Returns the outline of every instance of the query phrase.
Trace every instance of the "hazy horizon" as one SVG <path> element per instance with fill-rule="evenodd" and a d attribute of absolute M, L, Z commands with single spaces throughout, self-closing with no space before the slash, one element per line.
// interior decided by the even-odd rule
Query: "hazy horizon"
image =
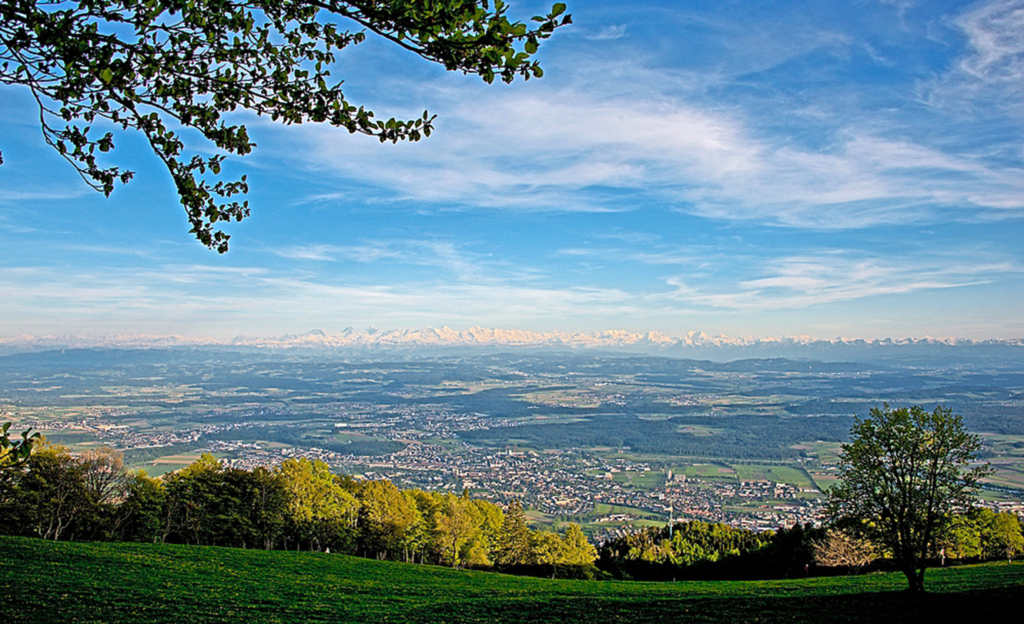
<path fill-rule="evenodd" d="M 613 329 L 593 332 L 538 332 L 522 329 L 473 327 L 461 330 L 448 327 L 392 328 L 369 327 L 361 330 L 350 326 L 334 332 L 319 329 L 271 336 L 239 334 L 221 337 L 168 334 L 85 334 L 0 336 L 0 353 L 53 348 L 94 348 L 253 347 L 263 349 L 337 349 L 350 351 L 401 350 L 429 352 L 433 349 L 448 350 L 453 347 L 459 350 L 520 348 L 556 351 L 560 349 L 648 354 L 675 354 L 681 356 L 696 356 L 718 353 L 717 357 L 812 357 L 816 354 L 838 355 L 876 352 L 879 347 L 901 350 L 907 355 L 940 355 L 933 348 L 999 348 L 1003 356 L 1015 357 L 1017 349 L 1024 347 L 1024 338 L 978 340 L 958 337 L 911 336 L 868 339 L 852 336 L 732 336 L 693 331 L 680 335 L 671 335 L 656 331 L 634 332 Z"/>

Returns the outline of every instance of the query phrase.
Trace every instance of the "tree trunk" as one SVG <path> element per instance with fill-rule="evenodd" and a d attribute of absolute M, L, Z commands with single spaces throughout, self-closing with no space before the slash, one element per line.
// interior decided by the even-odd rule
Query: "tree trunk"
<path fill-rule="evenodd" d="M 919 570 L 911 568 L 902 570 L 904 573 L 908 581 L 908 587 L 907 592 L 915 594 L 919 594 L 924 593 L 924 569 Z"/>

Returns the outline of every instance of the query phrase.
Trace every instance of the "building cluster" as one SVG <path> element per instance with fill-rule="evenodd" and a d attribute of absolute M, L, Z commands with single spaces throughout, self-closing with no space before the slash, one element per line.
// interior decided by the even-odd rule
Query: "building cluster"
<path fill-rule="evenodd" d="M 608 458 L 578 451 L 494 450 L 446 446 L 414 441 L 395 454 L 373 457 L 347 455 L 316 448 L 261 449 L 253 445 L 220 443 L 215 450 L 236 452 L 238 457 L 229 464 L 249 469 L 261 465 L 272 465 L 292 456 L 323 460 L 337 470 L 369 479 L 388 478 L 400 486 L 460 492 L 467 489 L 477 496 L 505 503 L 517 498 L 527 506 L 553 516 L 593 522 L 619 523 L 639 519 L 636 514 L 618 513 L 596 515 L 597 504 L 642 511 L 645 517 L 663 520 L 693 518 L 764 530 L 795 523 L 820 522 L 823 503 L 792 485 L 763 481 L 711 481 L 667 479 L 652 487 L 636 485 L 615 476 L 657 473 L 649 464 L 625 458 Z"/>

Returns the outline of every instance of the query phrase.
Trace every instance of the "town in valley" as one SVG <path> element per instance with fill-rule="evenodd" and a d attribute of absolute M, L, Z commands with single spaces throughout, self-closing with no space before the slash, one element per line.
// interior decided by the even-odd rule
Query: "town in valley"
<path fill-rule="evenodd" d="M 720 361 L 585 351 L 487 351 L 450 353 L 297 351 L 207 347 L 158 349 L 69 349 L 0 355 L 0 420 L 41 432 L 48 441 L 78 451 L 105 445 L 123 452 L 127 464 L 155 476 L 178 470 L 208 452 L 228 465 L 250 469 L 300 457 L 323 460 L 335 471 L 364 479 L 390 479 L 399 487 L 472 494 L 504 505 L 518 498 L 538 526 L 577 522 L 597 541 L 643 526 L 661 526 L 671 520 L 698 519 L 762 530 L 821 521 L 826 491 L 836 480 L 838 454 L 854 419 L 883 404 L 949 405 L 984 442 L 983 459 L 995 469 L 980 489 L 981 504 L 1002 511 L 1024 512 L 1024 366 L 1013 359 L 847 362 L 778 358 Z"/>

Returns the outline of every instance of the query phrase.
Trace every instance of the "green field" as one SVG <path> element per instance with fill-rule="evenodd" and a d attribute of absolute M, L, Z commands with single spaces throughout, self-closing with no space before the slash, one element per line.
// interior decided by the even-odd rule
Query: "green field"
<path fill-rule="evenodd" d="M 627 506 L 602 503 L 596 503 L 592 512 L 588 515 L 590 519 L 581 523 L 581 527 L 587 532 L 593 532 L 616 527 L 631 528 L 647 527 L 649 526 L 662 527 L 666 525 L 667 517 L 647 510 Z M 598 518 L 612 514 L 628 514 L 636 517 L 634 519 L 622 521 L 612 521 L 596 522 Z"/>
<path fill-rule="evenodd" d="M 655 489 L 665 485 L 665 473 L 661 471 L 647 471 L 641 472 L 627 471 L 613 473 L 612 478 L 615 483 L 627 484 L 644 489 Z"/>
<path fill-rule="evenodd" d="M 695 425 L 692 424 L 688 425 L 679 425 L 678 430 L 682 433 L 686 433 L 698 436 L 708 436 L 717 434 L 723 431 L 722 429 L 704 425 Z"/>
<path fill-rule="evenodd" d="M 788 466 L 751 464 L 734 464 L 733 467 L 741 481 L 770 481 L 778 483 L 788 483 L 801 488 L 814 488 L 814 483 L 802 468 L 796 468 Z"/>
<path fill-rule="evenodd" d="M 1016 435 L 1001 435 L 985 433 L 981 435 L 986 445 L 990 446 L 995 453 L 1009 457 L 1024 458 L 1024 436 Z"/>
<path fill-rule="evenodd" d="M 163 456 L 152 460 L 141 463 L 132 467 L 142 469 L 150 477 L 156 477 L 182 469 L 200 459 L 201 453 L 187 453 L 187 454 Z M 225 453 L 213 453 L 213 455 L 219 459 L 225 457 Z"/>
<path fill-rule="evenodd" d="M 822 462 L 834 463 L 838 461 L 838 458 L 841 451 L 841 444 L 837 442 L 830 442 L 815 441 L 811 442 L 802 442 L 799 446 L 806 449 L 811 457 L 815 457 Z"/>
<path fill-rule="evenodd" d="M 930 571 L 926 583 L 930 593 L 920 597 L 905 595 L 903 575 L 889 574 L 779 581 L 649 583 L 601 581 L 557 581 L 352 558 L 339 555 L 136 544 L 54 543 L 22 538 L 0 537 L 0 591 L 4 596 L 3 622 L 191 622 L 887 622 L 956 622 L 1017 612 L 1024 589 L 1024 564 L 968 566 Z"/>
<path fill-rule="evenodd" d="M 597 516 L 602 516 L 612 514 L 631 514 L 640 518 L 660 520 L 661 515 L 647 510 L 628 506 L 603 503 L 596 503 L 593 508 L 592 515 Z"/>
<path fill-rule="evenodd" d="M 999 458 L 990 461 L 990 465 L 993 470 L 993 474 L 984 480 L 997 485 L 1019 489 L 1024 489 L 1024 461 L 1017 458 Z"/>
<path fill-rule="evenodd" d="M 695 464 L 676 471 L 679 474 L 684 474 L 687 478 L 710 479 L 721 479 L 736 480 L 736 471 L 732 468 L 717 464 Z"/>
<path fill-rule="evenodd" d="M 783 465 L 727 463 L 710 463 L 708 464 L 696 464 L 675 469 L 676 474 L 683 474 L 689 479 L 693 480 L 766 481 L 791 484 L 799 488 L 811 488 L 816 487 L 814 481 L 804 469 L 800 467 Z"/>
<path fill-rule="evenodd" d="M 837 474 L 833 472 L 818 471 L 814 470 L 809 470 L 808 473 L 815 482 L 820 491 L 825 492 L 836 483 L 839 481 Z"/>

